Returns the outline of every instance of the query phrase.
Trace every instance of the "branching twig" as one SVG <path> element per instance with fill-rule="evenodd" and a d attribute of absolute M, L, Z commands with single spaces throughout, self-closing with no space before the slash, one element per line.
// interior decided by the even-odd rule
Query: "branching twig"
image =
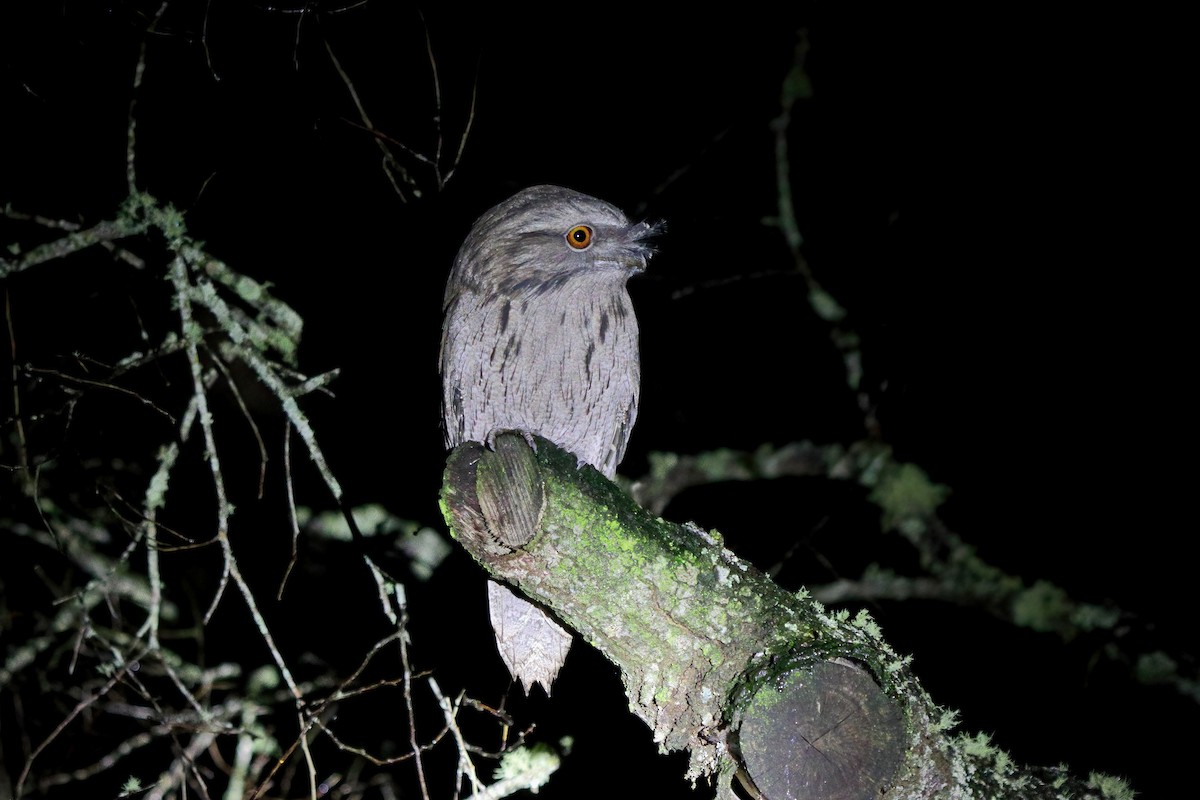
<path fill-rule="evenodd" d="M 325 47 L 332 64 L 345 85 L 358 112 L 364 129 L 374 134 L 374 139 L 382 154 L 382 168 L 387 179 L 402 202 L 408 202 L 407 192 L 417 188 L 417 182 L 398 161 L 387 145 L 388 141 L 394 144 L 419 163 L 432 164 L 427 157 L 398 141 L 379 135 L 369 117 L 353 83 L 337 58 L 330 43 L 326 40 Z M 402 182 L 408 189 L 400 187 Z"/>
<path fill-rule="evenodd" d="M 125 677 L 127 673 L 138 665 L 140 658 L 145 655 L 144 651 L 119 666 L 116 671 L 97 692 L 91 693 L 79 700 L 71 711 L 60 721 L 46 738 L 34 748 L 24 764 L 15 785 L 14 797 L 20 797 L 25 782 L 28 778 L 34 762 L 43 751 L 64 732 L 73 720 L 104 696 Z"/>
<path fill-rule="evenodd" d="M 457 702 L 452 704 L 443 694 L 435 679 L 429 677 L 428 683 L 443 713 L 447 727 L 452 734 L 457 745 L 459 754 L 457 768 L 459 773 L 455 781 L 456 791 L 456 797 L 461 783 L 461 779 L 464 774 L 470 781 L 472 793 L 476 794 L 484 790 L 484 786 L 477 776 L 474 764 L 470 757 L 471 749 L 466 742 L 457 724 L 457 714 L 459 706 Z"/>
<path fill-rule="evenodd" d="M 382 155 L 381 165 L 387 179 L 402 202 L 408 202 L 410 192 L 413 197 L 421 197 L 421 187 L 419 181 L 398 159 L 389 146 L 393 145 L 409 158 L 432 171 L 436 189 L 440 192 L 452 177 L 461 159 L 474 119 L 477 96 L 477 79 L 473 85 L 468 115 L 452 161 L 443 173 L 444 134 L 442 128 L 443 112 L 441 83 L 436 59 L 433 52 L 433 43 L 423 14 L 419 12 L 425 35 L 425 47 L 430 69 L 434 108 L 432 117 L 435 143 L 433 157 L 429 156 L 379 131 L 368 115 L 366 108 L 351 78 L 337 57 L 330 42 L 326 39 L 325 48 L 332 65 L 346 87 L 358 113 L 360 123 L 347 122 L 371 133 Z"/>

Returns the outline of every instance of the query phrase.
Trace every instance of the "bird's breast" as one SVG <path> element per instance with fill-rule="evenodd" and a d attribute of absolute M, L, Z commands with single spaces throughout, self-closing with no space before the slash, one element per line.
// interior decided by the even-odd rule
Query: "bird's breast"
<path fill-rule="evenodd" d="M 496 430 L 517 429 L 544 436 L 611 476 L 621 456 L 636 414 L 640 376 L 637 324 L 628 295 L 622 284 L 619 291 L 589 291 L 587 285 L 529 296 L 461 304 L 448 322 L 444 367 L 451 366 L 455 374 L 445 374 L 447 398 L 461 407 L 462 440 L 483 441 Z M 446 419 L 448 431 L 456 420 Z"/>

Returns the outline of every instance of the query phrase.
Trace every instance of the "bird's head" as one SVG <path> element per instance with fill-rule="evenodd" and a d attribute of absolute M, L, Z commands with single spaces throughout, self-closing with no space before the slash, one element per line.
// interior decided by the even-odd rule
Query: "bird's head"
<path fill-rule="evenodd" d="M 583 275 L 622 284 L 629 276 L 643 271 L 654 249 L 648 240 L 662 228 L 645 222 L 633 223 L 616 207 L 590 196 L 558 186 L 538 185 L 521 191 L 488 211 L 476 221 L 457 257 L 449 286 L 470 286 L 484 293 L 499 291 L 507 293 L 545 292 Z"/>

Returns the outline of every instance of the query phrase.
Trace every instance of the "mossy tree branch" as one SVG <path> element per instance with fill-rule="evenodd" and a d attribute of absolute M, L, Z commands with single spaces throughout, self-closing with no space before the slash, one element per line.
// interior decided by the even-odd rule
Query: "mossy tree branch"
<path fill-rule="evenodd" d="M 498 435 L 494 451 L 472 442 L 459 447 L 450 456 L 444 478 L 442 508 L 453 534 L 494 577 L 507 581 L 550 610 L 619 667 L 633 713 L 649 725 L 662 751 L 687 750 L 691 757 L 690 779 L 719 774 L 719 794 L 731 798 L 730 778 L 735 772 L 765 797 L 815 798 L 928 797 L 1102 797 L 1101 782 L 1071 778 L 1062 767 L 1023 770 L 983 738 L 950 734 L 956 714 L 937 708 L 867 614 L 830 613 L 803 591 L 792 595 L 722 546 L 720 535 L 654 517 L 593 469 L 541 438 L 532 450 L 520 434 Z"/>

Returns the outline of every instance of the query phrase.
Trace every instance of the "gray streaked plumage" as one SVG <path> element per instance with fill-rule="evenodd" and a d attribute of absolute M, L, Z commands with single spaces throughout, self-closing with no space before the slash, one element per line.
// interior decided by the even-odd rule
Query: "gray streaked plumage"
<path fill-rule="evenodd" d="M 598 199 L 562 187 L 543 185 L 525 189 L 485 213 L 475 223 L 456 258 L 444 295 L 445 318 L 440 358 L 446 445 L 452 447 L 466 441 L 489 442 L 498 431 L 517 430 L 546 437 L 612 479 L 623 455 L 637 412 L 640 376 L 637 324 L 626 287 L 628 277 L 643 270 L 652 250 L 646 239 L 656 231 L 650 224 L 629 222 L 621 211 Z M 497 584 L 489 583 L 489 601 L 499 649 L 511 673 L 529 690 L 536 681 L 548 691 L 570 645 L 570 635 L 542 612 Z"/>

